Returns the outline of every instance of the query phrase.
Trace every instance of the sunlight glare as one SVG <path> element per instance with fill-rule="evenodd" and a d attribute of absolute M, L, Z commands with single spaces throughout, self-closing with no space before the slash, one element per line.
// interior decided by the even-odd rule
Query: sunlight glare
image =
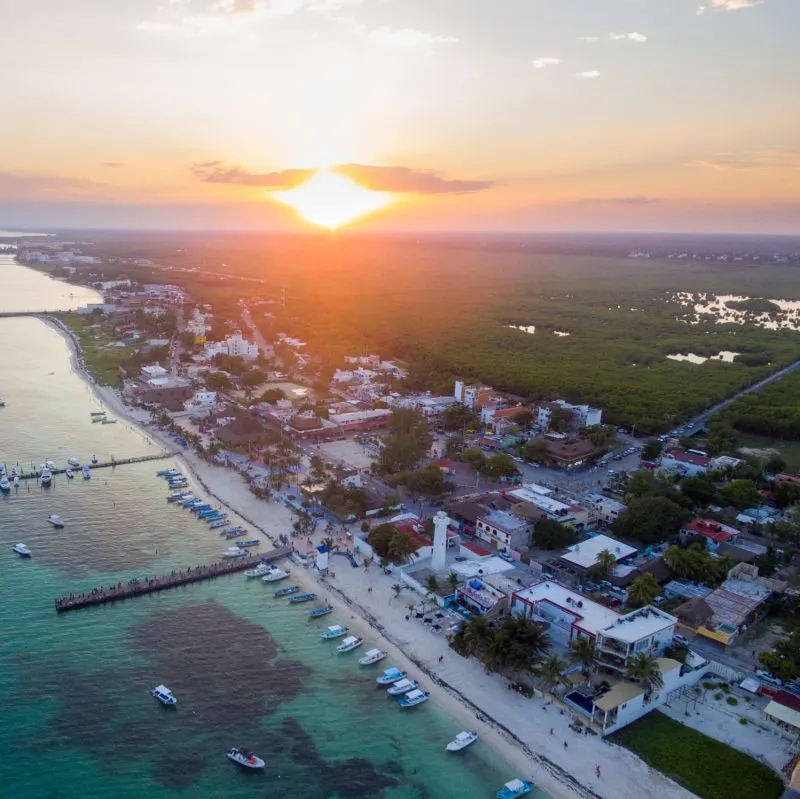
<path fill-rule="evenodd" d="M 347 177 L 322 169 L 305 182 L 293 189 L 272 193 L 272 198 L 291 207 L 304 219 L 312 224 L 333 230 L 345 224 L 388 205 L 393 198 L 385 192 L 370 191 Z"/>

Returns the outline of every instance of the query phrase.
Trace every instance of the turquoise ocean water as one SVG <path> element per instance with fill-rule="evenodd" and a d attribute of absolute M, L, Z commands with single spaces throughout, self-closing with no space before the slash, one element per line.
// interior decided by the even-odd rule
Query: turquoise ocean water
<path fill-rule="evenodd" d="M 514 773 L 482 742 L 455 756 L 443 748 L 461 727 L 434 703 L 403 711 L 373 683 L 380 667 L 358 667 L 357 652 L 336 656 L 333 643 L 319 639 L 320 628 L 343 619 L 309 621 L 303 609 L 272 598 L 272 587 L 239 575 L 113 605 L 56 615 L 52 600 L 64 593 L 213 560 L 223 548 L 218 534 L 189 513 L 166 503 L 166 485 L 154 475 L 164 461 L 95 471 L 91 480 L 57 478 L 48 490 L 32 482 L 0 498 L 0 794 L 17 799 L 91 799 L 102 797 L 151 797 L 155 799 L 269 796 L 303 799 L 360 797 L 448 799 L 455 797 L 490 797 Z M 6 342 L 0 370 L 0 462 L 25 466 L 48 459 L 122 457 L 149 453 L 155 448 L 130 426 L 91 424 L 88 413 L 98 407 L 88 387 L 71 371 L 65 339 L 36 319 L 0 319 L 0 340 Z M 13 278 L 32 288 L 43 308 L 53 308 L 68 287 L 24 270 Z M 265 774 L 245 773 L 226 760 L 224 752 L 231 744 L 249 746 L 268 761 Z M 161 707 L 148 692 L 162 681 L 180 698 L 177 711 Z M 9 547 L 22 540 L 34 551 L 31 560 L 20 560 Z M 63 517 L 67 527 L 56 532 L 45 521 L 53 511 Z M 4 263 L 0 275 L 21 269 Z"/>

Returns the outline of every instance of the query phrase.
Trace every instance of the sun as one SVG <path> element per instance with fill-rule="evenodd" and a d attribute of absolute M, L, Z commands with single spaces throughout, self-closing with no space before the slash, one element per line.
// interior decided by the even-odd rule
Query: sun
<path fill-rule="evenodd" d="M 322 169 L 305 182 L 293 189 L 272 193 L 271 197 L 278 201 L 291 207 L 309 223 L 332 230 L 388 205 L 392 200 L 391 196 L 384 192 L 372 191 L 361 186 L 347 177 Z"/>

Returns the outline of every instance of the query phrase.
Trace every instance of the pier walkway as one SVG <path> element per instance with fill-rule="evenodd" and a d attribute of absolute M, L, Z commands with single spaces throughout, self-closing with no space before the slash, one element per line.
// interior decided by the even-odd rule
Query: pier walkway
<path fill-rule="evenodd" d="M 131 458 L 117 459 L 113 458 L 109 461 L 105 461 L 94 464 L 88 463 L 84 464 L 80 467 L 68 467 L 50 469 L 53 475 L 63 474 L 70 468 L 74 471 L 79 471 L 84 465 L 91 470 L 97 469 L 158 460 L 175 457 L 179 454 L 178 451 L 165 451 L 160 453 L 140 456 Z M 38 470 L 32 470 L 30 471 L 23 471 L 18 474 L 20 480 L 38 480 L 39 476 Z"/>
<path fill-rule="evenodd" d="M 148 594 L 241 571 L 255 566 L 262 560 L 270 563 L 291 554 L 294 548 L 286 546 L 258 555 L 231 559 L 194 567 L 153 578 L 135 578 L 130 581 L 107 587 L 98 587 L 84 593 L 67 595 L 55 600 L 55 610 L 59 613 Z"/>

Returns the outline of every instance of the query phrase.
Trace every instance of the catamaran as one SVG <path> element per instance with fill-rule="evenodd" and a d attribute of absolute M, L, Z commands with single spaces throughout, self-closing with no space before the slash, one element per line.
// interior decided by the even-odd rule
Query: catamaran
<path fill-rule="evenodd" d="M 476 741 L 478 739 L 478 735 L 477 731 L 460 731 L 453 740 L 446 745 L 446 750 L 450 752 L 456 752 L 466 748 Z"/>
<path fill-rule="evenodd" d="M 392 667 L 383 671 L 383 674 L 376 679 L 376 683 L 381 686 L 392 684 L 406 677 L 407 673 L 396 668 L 396 667 Z"/>
<path fill-rule="evenodd" d="M 396 682 L 386 690 L 389 696 L 400 696 L 418 688 L 419 686 L 417 681 L 407 679 L 403 679 Z"/>
<path fill-rule="evenodd" d="M 320 634 L 321 638 L 328 640 L 339 638 L 345 635 L 349 632 L 349 628 L 345 626 L 337 625 L 330 625 L 325 631 Z"/>
<path fill-rule="evenodd" d="M 355 636 L 348 636 L 336 647 L 337 653 L 343 653 L 351 651 L 363 644 L 363 639 Z"/>
<path fill-rule="evenodd" d="M 365 653 L 365 655 L 359 659 L 359 665 L 372 665 L 382 660 L 387 657 L 387 653 L 378 649 L 371 649 Z"/>

